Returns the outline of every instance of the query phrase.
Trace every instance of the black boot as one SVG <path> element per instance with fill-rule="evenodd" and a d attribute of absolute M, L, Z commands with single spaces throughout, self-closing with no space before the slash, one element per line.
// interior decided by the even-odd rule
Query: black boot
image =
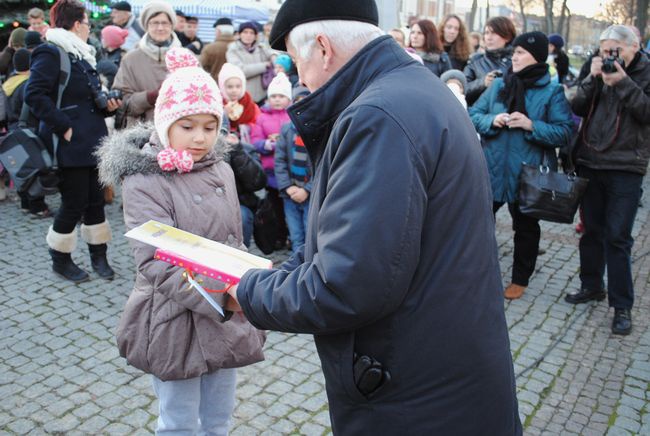
<path fill-rule="evenodd" d="M 87 273 L 76 265 L 71 258 L 71 254 L 60 252 L 52 249 L 48 249 L 53 262 L 52 268 L 55 273 L 62 277 L 75 283 L 81 283 L 86 281 L 90 278 Z"/>
<path fill-rule="evenodd" d="M 115 274 L 113 270 L 108 263 L 106 254 L 107 250 L 107 244 L 100 244 L 96 245 L 92 244 L 88 244 L 90 254 L 91 262 L 92 267 L 97 274 L 102 278 L 108 280 L 112 280 Z"/>

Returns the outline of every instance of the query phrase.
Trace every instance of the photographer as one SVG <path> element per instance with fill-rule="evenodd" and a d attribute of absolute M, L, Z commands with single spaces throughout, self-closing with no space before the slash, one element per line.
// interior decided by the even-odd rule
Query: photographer
<path fill-rule="evenodd" d="M 61 204 L 46 237 L 53 263 L 53 270 L 62 277 L 77 283 L 88 279 L 88 274 L 76 265 L 70 257 L 77 244 L 76 225 L 81 222 L 81 238 L 88 244 L 92 267 L 103 278 L 112 280 L 114 273 L 106 259 L 107 243 L 111 238 L 110 227 L 105 219 L 103 191 L 98 182 L 97 161 L 93 153 L 107 132 L 104 118 L 119 107 L 120 102 L 110 98 L 102 91 L 96 67 L 95 49 L 86 43 L 90 32 L 90 25 L 85 8 L 79 0 L 59 0 L 50 10 L 51 22 L 55 28 L 46 31 L 48 43 L 39 45 L 32 53 L 31 75 L 25 93 L 25 101 L 30 107 L 32 112 L 40 121 L 38 134 L 51 151 L 53 144 L 53 133 L 58 139 L 59 188 L 61 195 Z M 62 95 L 60 107 L 56 105 L 59 92 L 59 74 L 62 55 L 57 46 L 61 48 L 70 59 L 70 77 Z"/>
<path fill-rule="evenodd" d="M 631 268 L 632 229 L 639 202 L 642 182 L 650 156 L 650 60 L 641 53 L 637 36 L 627 26 L 615 25 L 606 29 L 600 36 L 600 56 L 593 57 L 589 74 L 580 84 L 572 104 L 573 112 L 584 118 L 573 153 L 581 176 L 590 180 L 582 202 L 585 230 L 580 242 L 581 290 L 564 298 L 567 302 L 575 304 L 604 299 L 606 295 L 603 280 L 604 271 L 607 266 L 608 280 L 607 293 L 609 304 L 615 311 L 612 327 L 612 333 L 625 335 L 630 333 L 632 327 L 631 312 L 634 296 Z"/>

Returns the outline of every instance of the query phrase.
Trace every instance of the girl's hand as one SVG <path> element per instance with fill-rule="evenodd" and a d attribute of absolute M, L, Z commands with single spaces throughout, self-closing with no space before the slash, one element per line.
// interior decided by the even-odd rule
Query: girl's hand
<path fill-rule="evenodd" d="M 520 128 L 524 130 L 532 132 L 533 128 L 533 124 L 531 120 L 527 116 L 519 112 L 515 112 L 511 114 L 507 122 L 507 126 L 511 129 L 516 128 Z"/>

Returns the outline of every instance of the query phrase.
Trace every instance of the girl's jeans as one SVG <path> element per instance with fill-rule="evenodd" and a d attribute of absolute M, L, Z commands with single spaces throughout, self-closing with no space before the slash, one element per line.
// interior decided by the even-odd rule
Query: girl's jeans
<path fill-rule="evenodd" d="M 159 401 L 159 417 L 157 422 L 156 435 L 227 435 L 235 402 L 236 368 L 226 368 L 199 377 L 183 380 L 163 381 L 152 375 L 153 388 Z"/>

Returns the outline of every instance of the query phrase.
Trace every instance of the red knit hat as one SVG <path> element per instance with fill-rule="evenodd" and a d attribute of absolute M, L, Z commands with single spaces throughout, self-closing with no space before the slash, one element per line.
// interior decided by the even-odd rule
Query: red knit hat
<path fill-rule="evenodd" d="M 117 26 L 113 25 L 108 25 L 102 29 L 101 34 L 102 40 L 104 44 L 107 48 L 112 49 L 119 48 L 125 41 L 129 33 L 128 29 L 123 29 Z"/>

